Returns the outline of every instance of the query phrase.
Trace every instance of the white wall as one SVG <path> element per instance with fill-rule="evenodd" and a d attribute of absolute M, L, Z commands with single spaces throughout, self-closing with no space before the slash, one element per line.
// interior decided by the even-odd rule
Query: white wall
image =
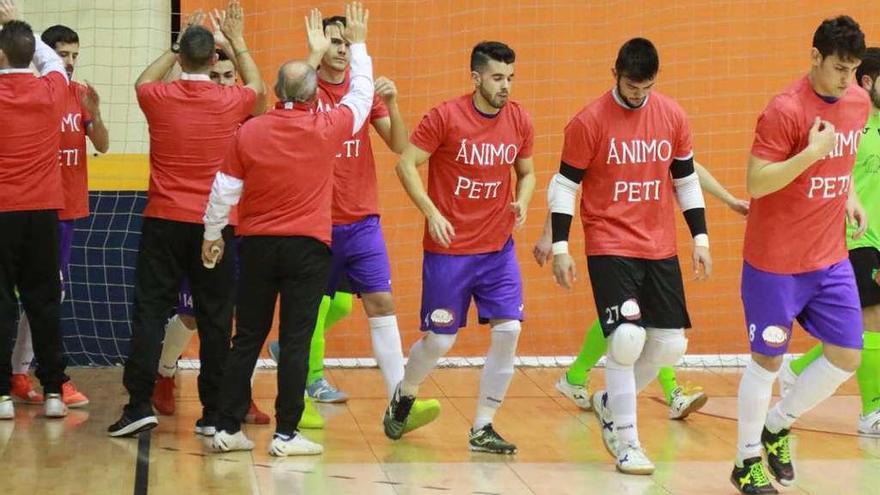
<path fill-rule="evenodd" d="M 102 115 L 109 129 L 111 140 L 110 153 L 148 153 L 148 133 L 143 115 L 138 107 L 133 87 L 134 80 L 146 66 L 168 48 L 170 41 L 170 0 L 18 0 L 18 6 L 23 18 L 38 32 L 54 24 L 63 24 L 76 31 L 80 39 L 80 56 L 74 76 L 75 81 L 88 81 L 95 86 L 101 98 Z"/>

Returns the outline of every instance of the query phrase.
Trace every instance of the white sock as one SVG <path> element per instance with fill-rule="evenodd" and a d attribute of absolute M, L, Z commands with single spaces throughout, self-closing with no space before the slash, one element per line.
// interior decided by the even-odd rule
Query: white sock
<path fill-rule="evenodd" d="M 789 393 L 773 407 L 767 417 L 766 423 L 767 429 L 773 433 L 777 433 L 781 430 L 789 428 L 798 418 L 832 395 L 840 385 L 851 377 L 854 373 L 840 369 L 827 360 L 825 356 L 821 356 L 805 368 L 798 377 Z"/>
<path fill-rule="evenodd" d="M 636 395 L 642 392 L 656 378 L 659 371 L 662 366 L 646 358 L 643 350 L 643 353 L 636 362 L 633 367 L 635 382 Z M 648 344 L 646 341 L 646 348 Z"/>
<path fill-rule="evenodd" d="M 13 350 L 11 360 L 13 374 L 27 374 L 34 358 L 34 354 L 29 321 L 25 313 L 23 311 L 20 316 L 16 341 Z"/>
<path fill-rule="evenodd" d="M 404 361 L 401 340 L 396 315 L 376 317 L 368 318 L 371 334 L 373 353 L 384 379 L 389 400 L 393 397 L 394 392 L 404 375 Z"/>
<path fill-rule="evenodd" d="M 622 445 L 630 444 L 639 445 L 637 423 L 636 384 L 633 365 L 624 365 L 617 362 L 608 354 L 606 360 L 606 386 L 608 397 L 608 406 L 611 410 L 614 422 L 615 431 Z"/>
<path fill-rule="evenodd" d="M 513 376 L 517 345 L 521 327 L 520 322 L 513 320 L 495 325 L 491 331 L 491 342 L 481 376 L 477 412 L 473 426 L 475 431 L 492 422 L 495 412 L 501 405 Z"/>
<path fill-rule="evenodd" d="M 402 395 L 417 396 L 421 384 L 435 367 L 440 358 L 444 356 L 452 347 L 456 339 L 456 334 L 439 334 L 428 331 L 412 346 L 405 368 L 405 372 L 401 385 L 401 391 Z"/>
<path fill-rule="evenodd" d="M 772 386 L 778 372 L 768 371 L 751 359 L 747 365 L 740 382 L 738 394 L 738 419 L 737 426 L 738 434 L 736 462 L 738 466 L 743 466 L 743 460 L 761 455 L 762 449 L 760 437 L 766 420 L 772 393 Z"/>
<path fill-rule="evenodd" d="M 159 363 L 158 372 L 162 377 L 169 378 L 175 375 L 177 368 L 177 360 L 188 345 L 195 331 L 187 328 L 183 323 L 178 315 L 174 315 L 165 327 L 165 337 Z"/>

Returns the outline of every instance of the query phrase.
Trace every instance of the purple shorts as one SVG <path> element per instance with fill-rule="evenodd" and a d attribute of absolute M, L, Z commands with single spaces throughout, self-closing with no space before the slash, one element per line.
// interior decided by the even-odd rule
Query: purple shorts
<path fill-rule="evenodd" d="M 74 231 L 74 220 L 58 221 L 59 235 L 59 262 L 61 286 L 61 299 L 63 302 L 65 295 L 65 283 L 68 278 L 69 272 L 69 267 L 71 256 Z"/>
<path fill-rule="evenodd" d="M 800 274 L 775 274 L 759 270 L 744 262 L 741 292 L 752 353 L 773 356 L 784 354 L 790 341 L 793 323 L 796 318 L 807 332 L 822 342 L 846 348 L 863 349 L 863 330 L 861 310 L 853 269 L 848 259 L 825 268 Z"/>
<path fill-rule="evenodd" d="M 176 314 L 195 317 L 192 292 L 189 278 L 185 276 L 181 282 L 178 294 L 179 299 Z M 240 268 L 238 256 L 235 257 L 234 272 L 234 279 L 236 282 L 239 278 L 239 272 Z M 242 237 L 235 237 L 234 247 L 237 251 L 240 247 Z"/>
<path fill-rule="evenodd" d="M 336 292 L 342 278 L 347 275 L 353 293 L 362 294 L 368 293 L 391 292 L 391 270 L 384 237 L 378 215 L 372 215 L 354 223 L 342 225 L 333 225 L 331 241 L 332 259 L 331 274 L 326 293 L 332 297 Z"/>
<path fill-rule="evenodd" d="M 492 320 L 523 320 L 523 290 L 521 277 L 512 237 L 500 251 L 474 255 L 450 255 L 425 252 L 423 261 L 421 321 L 421 330 L 443 334 L 453 334 L 466 325 L 471 298 L 475 301 L 478 311 L 479 322 L 485 324 Z"/>

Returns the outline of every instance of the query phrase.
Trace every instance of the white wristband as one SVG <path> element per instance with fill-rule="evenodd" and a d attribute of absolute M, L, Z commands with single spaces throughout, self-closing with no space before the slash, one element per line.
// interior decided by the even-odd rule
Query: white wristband
<path fill-rule="evenodd" d="M 552 243 L 552 254 L 555 255 L 564 254 L 568 254 L 569 250 L 568 249 L 568 241 L 560 241 Z"/>
<path fill-rule="evenodd" d="M 709 248 L 709 239 L 707 234 L 699 234 L 693 237 L 695 247 L 702 247 Z"/>

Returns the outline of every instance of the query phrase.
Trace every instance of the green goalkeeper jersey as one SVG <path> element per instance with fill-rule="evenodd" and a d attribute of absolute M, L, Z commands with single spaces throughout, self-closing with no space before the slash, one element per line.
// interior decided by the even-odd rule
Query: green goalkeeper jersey
<path fill-rule="evenodd" d="M 847 222 L 847 246 L 849 250 L 864 247 L 872 247 L 880 250 L 880 113 L 872 112 L 868 120 L 859 144 L 853 174 L 854 187 L 860 201 L 867 215 L 868 227 L 864 235 L 858 240 L 851 239 L 855 228 Z"/>

